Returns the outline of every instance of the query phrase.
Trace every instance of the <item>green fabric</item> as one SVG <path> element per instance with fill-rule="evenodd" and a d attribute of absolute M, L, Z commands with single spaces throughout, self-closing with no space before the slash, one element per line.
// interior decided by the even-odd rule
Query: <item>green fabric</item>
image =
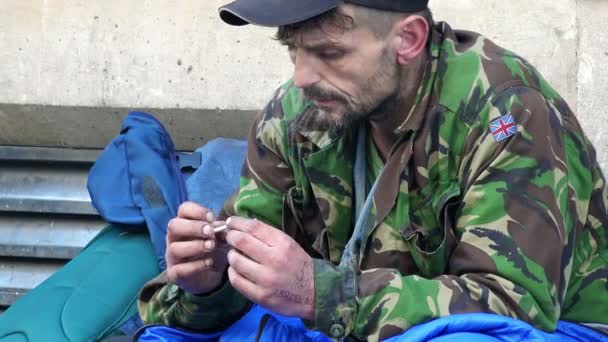
<path fill-rule="evenodd" d="M 138 291 L 145 282 L 156 275 L 159 271 L 148 235 L 128 233 L 116 226 L 108 226 L 75 258 L 56 273 L 10 307 L 0 318 L 0 342 L 27 341 L 95 341 L 110 335 L 118 328 L 135 315 Z"/>
<path fill-rule="evenodd" d="M 146 306 L 149 302 L 141 301 L 140 312 L 142 312 L 141 316 L 146 324 L 158 324 L 170 326 L 175 325 L 172 319 L 176 317 L 185 319 L 177 321 L 177 325 L 193 330 L 203 332 L 212 332 L 224 330 L 230 326 L 250 308 L 251 304 L 246 298 L 233 288 L 229 282 L 225 282 L 223 286 L 216 291 L 207 295 L 198 296 L 184 291 L 174 284 L 162 288 L 156 295 L 160 300 L 156 299 L 151 301 L 154 305 Z M 155 313 L 163 312 L 163 316 L 154 316 Z M 218 307 L 226 308 L 226 310 L 216 311 Z M 162 307 L 155 306 L 162 305 Z"/>

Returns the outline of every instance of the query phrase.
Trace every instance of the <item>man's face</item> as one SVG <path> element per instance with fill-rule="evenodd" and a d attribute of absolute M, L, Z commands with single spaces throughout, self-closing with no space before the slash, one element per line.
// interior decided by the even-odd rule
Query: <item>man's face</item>
<path fill-rule="evenodd" d="M 389 39 L 379 39 L 366 27 L 357 27 L 355 22 L 356 27 L 350 30 L 341 29 L 331 24 L 301 30 L 289 41 L 285 42 L 289 49 L 291 59 L 294 64 L 294 84 L 301 89 L 306 97 L 314 101 L 319 110 L 315 119 L 332 128 L 347 127 L 370 114 L 384 102 L 397 94 L 400 74 L 396 58 L 390 51 Z"/>

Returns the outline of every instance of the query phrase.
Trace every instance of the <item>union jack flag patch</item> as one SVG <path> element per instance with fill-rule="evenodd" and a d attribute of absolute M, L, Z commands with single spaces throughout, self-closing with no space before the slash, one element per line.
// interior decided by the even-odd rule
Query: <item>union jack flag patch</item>
<path fill-rule="evenodd" d="M 511 114 L 508 114 L 492 122 L 489 127 L 490 131 L 493 135 L 496 141 L 496 142 L 500 142 L 518 133 L 516 124 Z"/>

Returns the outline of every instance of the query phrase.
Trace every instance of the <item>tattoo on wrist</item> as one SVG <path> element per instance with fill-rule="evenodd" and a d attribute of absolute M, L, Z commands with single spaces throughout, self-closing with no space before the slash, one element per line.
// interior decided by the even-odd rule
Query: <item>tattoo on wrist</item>
<path fill-rule="evenodd" d="M 303 304 L 310 305 L 314 304 L 313 300 L 309 297 L 302 296 L 294 293 L 287 290 L 279 289 L 275 289 L 277 290 L 274 290 L 273 296 L 285 299 L 291 302 L 299 304 Z"/>
<path fill-rule="evenodd" d="M 301 289 L 309 288 L 313 281 L 313 273 L 309 271 L 312 265 L 312 262 L 304 261 L 301 270 L 301 272 L 295 284 L 297 288 L 303 288 Z"/>

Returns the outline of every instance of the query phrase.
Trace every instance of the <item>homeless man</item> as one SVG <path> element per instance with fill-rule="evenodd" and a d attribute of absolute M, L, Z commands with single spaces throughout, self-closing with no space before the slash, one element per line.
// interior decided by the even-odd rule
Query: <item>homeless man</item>
<path fill-rule="evenodd" d="M 453 30 L 447 23 L 434 23 L 426 0 L 333 0 L 295 1 L 239 0 L 220 9 L 221 18 L 231 25 L 253 24 L 278 27 L 277 40 L 287 47 L 294 67 L 293 78 L 282 86 L 252 125 L 239 191 L 228 201 L 219 219 L 202 206 L 185 202 L 167 228 L 167 270 L 143 288 L 139 305 L 143 321 L 201 331 L 218 331 L 234 323 L 255 303 L 279 314 L 301 318 L 307 327 L 338 339 L 379 340 L 402 333 L 413 326 L 448 315 L 481 312 L 513 317 L 544 331 L 554 331 L 558 319 L 581 323 L 608 324 L 607 266 L 608 262 L 608 191 L 593 149 L 568 105 L 528 62 L 477 33 Z M 227 219 L 228 232 L 213 233 Z"/>

